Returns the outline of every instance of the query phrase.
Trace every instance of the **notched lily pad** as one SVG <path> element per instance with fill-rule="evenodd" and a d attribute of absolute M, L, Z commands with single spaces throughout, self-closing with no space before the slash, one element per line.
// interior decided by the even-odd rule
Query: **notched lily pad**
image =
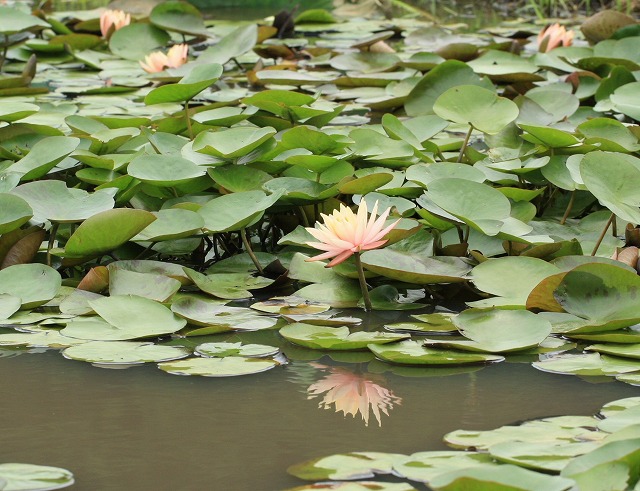
<path fill-rule="evenodd" d="M 182 358 L 189 356 L 191 352 L 185 348 L 168 346 L 162 346 L 147 342 L 115 341 L 92 341 L 70 347 L 61 352 L 64 357 L 71 359 L 93 363 L 108 364 L 140 364 L 150 362 L 160 362 Z"/>
<path fill-rule="evenodd" d="M 225 377 L 247 375 L 263 372 L 276 367 L 280 364 L 274 360 L 268 359 L 249 358 L 238 356 L 228 356 L 223 358 L 192 358 L 170 362 L 159 363 L 158 367 L 162 370 L 171 374 L 178 375 L 195 375 L 209 377 Z"/>
<path fill-rule="evenodd" d="M 348 326 L 334 327 L 319 326 L 303 323 L 294 323 L 280 329 L 280 334 L 286 339 L 291 342 L 311 349 L 332 350 L 354 350 L 363 349 L 372 344 L 382 344 L 389 343 L 409 337 L 409 334 L 397 334 L 377 332 L 360 332 L 350 333 Z"/>

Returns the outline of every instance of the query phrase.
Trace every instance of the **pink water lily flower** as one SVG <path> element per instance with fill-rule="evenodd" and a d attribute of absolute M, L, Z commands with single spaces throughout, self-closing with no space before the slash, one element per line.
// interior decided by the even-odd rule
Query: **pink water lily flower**
<path fill-rule="evenodd" d="M 389 207 L 376 220 L 378 203 L 376 202 L 369 218 L 366 201 L 362 200 L 356 214 L 348 207 L 343 204 L 330 215 L 321 214 L 324 224 L 317 224 L 316 228 L 307 227 L 305 229 L 320 242 L 307 242 L 307 245 L 326 252 L 308 259 L 308 261 L 313 261 L 333 258 L 325 267 L 332 267 L 346 260 L 355 253 L 377 248 L 385 244 L 387 240 L 383 238 L 398 224 L 399 220 L 384 228 L 385 222 L 391 210 Z"/>
<path fill-rule="evenodd" d="M 324 367 L 320 365 L 315 365 L 320 368 L 328 369 L 330 373 L 307 388 L 308 399 L 324 395 L 319 404 L 319 408 L 330 409 L 334 406 L 336 412 L 343 412 L 345 416 L 349 414 L 355 417 L 359 412 L 367 427 L 371 411 L 381 427 L 381 414 L 389 415 L 389 411 L 393 408 L 394 404 L 401 404 L 402 399 L 394 395 L 392 391 L 376 383 L 367 376 L 354 373 L 345 368 L 337 367 Z"/>
<path fill-rule="evenodd" d="M 176 68 L 186 63 L 188 52 L 188 45 L 184 44 L 178 44 L 170 48 L 167 54 L 159 51 L 155 51 L 146 56 L 144 62 L 140 61 L 141 66 L 147 73 L 155 73 L 163 71 L 166 68 Z"/>
<path fill-rule="evenodd" d="M 121 28 L 130 24 L 131 20 L 130 14 L 126 13 L 121 10 L 110 10 L 108 9 L 103 12 L 100 17 L 100 27 L 101 33 L 104 38 L 108 38 L 113 32 Z"/>
<path fill-rule="evenodd" d="M 537 37 L 538 50 L 541 52 L 547 52 L 557 47 L 564 46 L 568 46 L 572 45 L 573 39 L 575 34 L 573 30 L 566 30 L 566 28 L 558 23 L 554 23 L 541 30 Z"/>

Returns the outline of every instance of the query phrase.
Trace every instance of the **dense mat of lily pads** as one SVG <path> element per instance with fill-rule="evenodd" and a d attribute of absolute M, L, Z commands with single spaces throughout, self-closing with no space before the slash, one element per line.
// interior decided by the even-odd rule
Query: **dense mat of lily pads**
<path fill-rule="evenodd" d="M 637 470 L 640 465 L 638 416 L 640 412 L 640 398 L 635 397 L 607 403 L 596 416 L 561 416 L 528 421 L 516 426 L 506 426 L 486 431 L 458 430 L 444 436 L 445 443 L 456 450 L 418 452 L 411 455 L 376 452 L 356 452 L 326 456 L 289 467 L 289 472 L 302 479 L 324 483 L 297 487 L 289 491 L 320 489 L 364 491 L 368 490 L 405 491 L 420 489 L 423 483 L 435 491 L 483 489 L 490 490 L 576 490 L 633 489 L 638 480 Z M 390 474 L 398 478 L 390 482 L 370 480 Z"/>
<path fill-rule="evenodd" d="M 297 345 L 309 350 L 367 350 L 388 364 L 442 366 L 499 362 L 510 356 L 539 355 L 533 366 L 552 373 L 609 377 L 640 386 L 640 280 L 638 276 L 640 151 L 640 81 L 640 29 L 632 18 L 608 12 L 588 20 L 575 41 L 563 31 L 536 39 L 537 27 L 497 28 L 478 35 L 460 34 L 413 19 L 341 22 L 325 11 L 307 11 L 296 22 L 297 37 L 282 40 L 273 26 L 207 22 L 188 4 L 172 1 L 157 6 L 148 18 L 99 20 L 99 11 L 47 14 L 0 6 L 0 213 L 0 346 L 61 348 L 63 356 L 100 365 L 154 363 L 165 372 L 182 375 L 229 376 L 262 372 L 288 363 L 281 347 Z M 307 260 L 316 253 L 319 221 L 346 218 L 344 206 L 365 211 L 346 219 L 346 228 L 368 227 L 368 241 L 354 239 L 353 249 L 327 245 L 332 267 Z M 421 312 L 380 332 L 358 328 L 359 320 L 340 311 L 354 307 Z M 271 345 L 237 342 L 230 334 L 279 329 L 279 340 Z M 469 308 L 459 313 L 433 306 L 464 303 Z M 565 478 L 551 478 L 562 489 Z"/>

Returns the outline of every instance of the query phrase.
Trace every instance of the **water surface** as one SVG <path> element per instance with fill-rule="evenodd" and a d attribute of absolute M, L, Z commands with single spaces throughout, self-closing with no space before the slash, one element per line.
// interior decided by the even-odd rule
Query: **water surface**
<path fill-rule="evenodd" d="M 608 401 L 637 395 L 637 388 L 615 382 L 594 384 L 574 377 L 541 373 L 526 363 L 500 363 L 475 372 L 443 377 L 402 377 L 389 372 L 367 376 L 364 372 L 368 364 L 349 365 L 333 362 L 327 355 L 318 361 L 327 366 L 342 366 L 363 374 L 394 393 L 403 402 L 381 415 L 381 427 L 372 415 L 366 427 L 361 416 L 353 417 L 318 407 L 319 398 L 308 400 L 307 387 L 325 376 L 329 368 L 321 370 L 302 360 L 258 375 L 220 379 L 168 375 L 152 365 L 121 370 L 104 369 L 62 358 L 56 351 L 0 357 L 0 389 L 3 396 L 2 461 L 61 466 L 74 472 L 77 484 L 71 489 L 82 491 L 121 490 L 282 490 L 302 483 L 284 472 L 289 465 L 331 453 L 355 451 L 381 451 L 407 453 L 447 448 L 440 442 L 444 433 L 457 429 L 488 429 L 526 419 L 558 415 L 591 415 Z"/>

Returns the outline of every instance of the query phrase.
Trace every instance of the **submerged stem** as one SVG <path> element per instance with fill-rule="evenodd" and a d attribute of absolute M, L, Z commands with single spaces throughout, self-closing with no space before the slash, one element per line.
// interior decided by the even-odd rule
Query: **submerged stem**
<path fill-rule="evenodd" d="M 52 226 L 50 231 L 50 235 L 47 248 L 46 258 L 46 262 L 47 266 L 51 266 L 51 250 L 53 247 L 59 226 L 59 222 L 52 222 Z"/>
<path fill-rule="evenodd" d="M 359 281 L 363 297 L 365 307 L 365 311 L 372 311 L 372 306 L 366 281 L 365 277 L 364 272 L 360 258 L 360 252 L 355 252 L 354 256 L 358 274 Z"/>
<path fill-rule="evenodd" d="M 613 222 L 615 219 L 615 215 L 616 214 L 612 213 L 609 219 L 606 223 L 604 228 L 601 233 L 599 237 L 591 254 L 591 256 L 595 256 L 596 253 L 604 238 L 609 227 Z"/>
<path fill-rule="evenodd" d="M 258 271 L 258 273 L 262 275 L 264 273 L 263 269 L 260 264 L 252 249 L 249 241 L 246 234 L 246 229 L 240 229 L 240 233 L 244 247 L 252 260 Z"/>
<path fill-rule="evenodd" d="M 571 194 L 570 199 L 564 214 L 560 222 L 561 225 L 564 225 L 573 207 L 575 199 L 576 192 L 575 188 Z"/>
<path fill-rule="evenodd" d="M 458 163 L 461 163 L 466 149 L 472 133 L 474 129 L 473 125 L 469 123 L 469 129 L 466 135 L 457 160 Z"/>
<path fill-rule="evenodd" d="M 193 131 L 190 119 L 189 112 L 189 100 L 188 100 L 184 102 L 186 103 L 184 108 L 185 112 L 185 116 L 187 128 L 190 140 L 193 140 L 194 136 L 193 135 Z"/>

